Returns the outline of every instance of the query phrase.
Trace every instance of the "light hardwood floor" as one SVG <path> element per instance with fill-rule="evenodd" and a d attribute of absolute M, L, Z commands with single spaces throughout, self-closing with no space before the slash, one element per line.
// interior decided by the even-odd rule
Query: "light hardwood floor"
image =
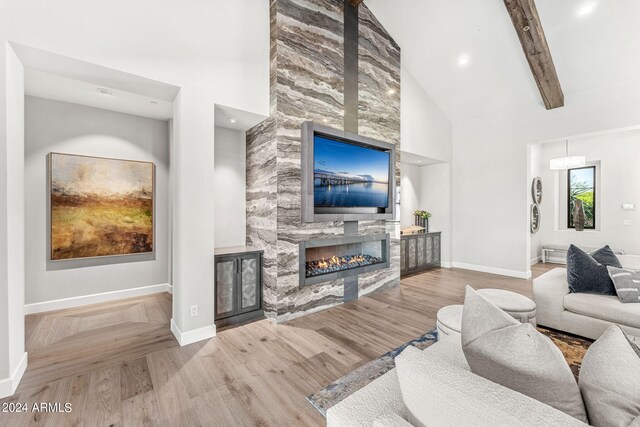
<path fill-rule="evenodd" d="M 435 327 L 436 312 L 442 306 L 463 302 L 464 285 L 508 289 L 531 297 L 531 281 L 457 269 L 439 269 L 403 279 L 400 287 L 388 290 L 280 325 L 264 320 L 222 331 L 213 340 L 179 347 L 169 330 L 171 302 L 168 293 L 79 308 L 28 316 L 26 323 L 29 366 L 16 394 L 0 403 L 27 403 L 29 410 L 35 402 L 72 403 L 72 413 L 52 413 L 0 414 L 0 426 L 40 425 L 53 426 L 138 426 L 152 425 L 173 426 L 287 426 L 324 425 L 324 418 L 307 402 L 306 397 L 359 366 Z M 534 277 L 555 266 L 539 264 L 533 267 Z"/>

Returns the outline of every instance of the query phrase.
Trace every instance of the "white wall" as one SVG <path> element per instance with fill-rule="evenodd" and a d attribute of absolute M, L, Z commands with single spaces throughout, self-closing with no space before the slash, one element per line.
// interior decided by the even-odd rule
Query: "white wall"
<path fill-rule="evenodd" d="M 421 202 L 422 182 L 421 171 L 421 167 L 412 164 L 402 163 L 401 166 L 401 218 L 400 216 L 401 227 L 408 227 L 414 224 L 414 211 L 420 209 L 425 209 Z"/>
<path fill-rule="evenodd" d="M 636 79 L 575 94 L 566 94 L 564 107 L 548 111 L 539 104 L 526 105 L 493 115 L 475 118 L 456 124 L 454 132 L 453 179 L 454 261 L 465 265 L 516 276 L 526 276 L 529 271 L 530 253 L 529 221 L 530 194 L 528 144 L 610 129 L 616 129 L 640 124 L 640 80 Z"/>
<path fill-rule="evenodd" d="M 0 41 L 2 60 L 0 64 L 0 84 L 4 87 L 7 81 L 6 42 L 18 43 L 174 85 L 181 88 L 175 101 L 172 139 L 173 261 L 173 331 L 190 339 L 201 339 L 215 335 L 213 298 L 214 204 L 213 198 L 201 196 L 214 193 L 214 104 L 218 103 L 265 115 L 269 115 L 269 3 L 264 1 L 228 2 L 189 2 L 138 0 L 134 2 L 119 0 L 110 1 L 108 8 L 98 8 L 80 0 L 61 0 L 53 9 L 47 0 L 35 0 L 30 2 L 6 1 L 0 7 Z M 3 114 L 0 118 L 0 147 L 7 147 L 7 117 Z M 199 304 L 199 313 L 196 318 L 189 315 L 190 305 Z M 7 205 L 6 194 L 0 194 L 0 208 Z M 6 104 L 7 94 L 4 90 L 0 95 L 0 104 Z M 20 152 L 24 147 L 17 141 Z"/>
<path fill-rule="evenodd" d="M 13 393 L 26 367 L 26 356 L 24 342 L 24 211 L 24 155 L 22 143 L 24 132 L 24 70 L 15 53 L 7 43 L 0 41 L 0 101 L 0 146 L 0 305 L 0 382 L 0 398 Z"/>
<path fill-rule="evenodd" d="M 169 249 L 168 242 L 169 226 L 168 217 L 169 149 L 168 126 L 167 122 L 83 106 L 27 96 L 25 106 L 25 167 L 26 199 L 26 304 L 169 283 Z M 154 254 L 143 254 L 124 257 L 110 257 L 52 262 L 48 260 L 47 199 L 47 154 L 53 152 L 153 162 L 155 166 L 154 225 Z"/>
<path fill-rule="evenodd" d="M 600 247 L 606 244 L 633 254 L 640 254 L 640 170 L 638 163 L 640 156 L 640 131 L 634 130 L 573 139 L 570 140 L 571 153 L 585 155 L 589 164 L 596 164 L 599 176 L 599 182 L 596 186 L 596 213 L 597 225 L 596 230 L 587 230 L 580 232 L 567 228 L 566 171 L 553 171 L 549 169 L 549 159 L 563 155 L 565 148 L 564 142 L 541 144 L 531 148 L 538 148 L 541 154 L 537 162 L 541 172 L 545 200 L 541 207 L 542 220 L 539 235 L 540 244 L 554 244 L 567 245 L 572 243 L 584 247 Z M 622 203 L 636 203 L 636 210 L 630 211 L 622 210 Z M 623 225 L 625 220 L 633 221 L 631 225 Z M 532 258 L 539 252 L 536 247 L 536 252 L 532 252 Z M 532 156 L 532 170 L 536 162 Z"/>
<path fill-rule="evenodd" d="M 452 236 L 451 229 L 451 191 L 450 187 L 451 177 L 451 168 L 449 163 L 440 163 L 438 164 L 428 165 L 421 167 L 421 186 L 420 201 L 424 209 L 430 212 L 433 216 L 429 219 L 430 231 L 441 231 L 441 257 L 442 265 L 448 267 L 451 261 L 451 240 Z"/>
<path fill-rule="evenodd" d="M 413 212 L 417 209 L 428 210 L 433 215 L 430 221 L 430 230 L 442 232 L 442 260 L 444 266 L 448 266 L 451 259 L 452 233 L 451 196 L 451 166 L 453 147 L 453 124 L 417 82 L 404 65 L 402 71 L 401 106 L 401 143 L 402 151 L 438 161 L 442 163 L 419 166 L 403 163 L 401 173 L 402 177 L 401 190 L 402 203 L 401 210 L 401 223 L 403 227 L 413 224 Z"/>
<path fill-rule="evenodd" d="M 452 153 L 452 125 L 450 121 L 421 87 L 409 72 L 406 67 L 402 65 L 401 76 L 401 147 L 403 151 L 442 161 L 451 161 Z"/>
<path fill-rule="evenodd" d="M 542 144 L 537 144 L 530 147 L 530 170 L 528 183 L 531 189 L 532 182 L 535 177 L 542 177 L 544 167 L 541 156 L 542 156 Z M 541 261 L 539 248 L 543 239 L 542 236 L 541 230 L 534 234 L 529 234 L 530 244 L 530 264 L 532 265 L 540 261 Z M 542 201 L 539 207 L 542 210 L 544 206 L 551 204 L 552 202 L 550 195 L 551 193 L 549 188 L 545 187 L 545 182 L 543 182 L 543 194 Z M 531 206 L 533 202 L 531 190 L 530 191 L 529 202 Z M 541 226 L 543 227 L 548 226 L 542 218 Z"/>
<path fill-rule="evenodd" d="M 216 127 L 215 136 L 215 155 L 214 178 L 216 190 L 214 195 L 215 211 L 215 225 L 214 229 L 217 247 L 245 246 L 246 241 L 246 132 L 219 127 Z"/>

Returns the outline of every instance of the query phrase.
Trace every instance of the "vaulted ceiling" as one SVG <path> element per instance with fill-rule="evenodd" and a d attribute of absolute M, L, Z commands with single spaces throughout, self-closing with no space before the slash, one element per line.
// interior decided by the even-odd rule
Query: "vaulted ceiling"
<path fill-rule="evenodd" d="M 364 0 L 368 6 L 401 46 L 404 65 L 452 121 L 458 121 L 524 105 L 535 103 L 545 108 L 503 0 Z M 538 11 L 565 96 L 565 104 L 572 102 L 569 95 L 640 77 L 640 0 L 535 0 Z"/>

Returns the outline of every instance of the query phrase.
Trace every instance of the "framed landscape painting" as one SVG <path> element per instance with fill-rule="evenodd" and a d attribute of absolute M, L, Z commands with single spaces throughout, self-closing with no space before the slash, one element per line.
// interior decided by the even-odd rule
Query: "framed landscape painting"
<path fill-rule="evenodd" d="M 49 153 L 51 260 L 67 260 L 71 259 L 139 254 L 153 252 L 154 188 L 154 164 L 150 162 L 123 160 L 57 153 Z"/>

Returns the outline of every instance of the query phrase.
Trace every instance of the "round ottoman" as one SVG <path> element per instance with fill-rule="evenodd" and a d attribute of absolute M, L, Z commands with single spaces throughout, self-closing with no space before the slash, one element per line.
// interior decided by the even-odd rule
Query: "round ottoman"
<path fill-rule="evenodd" d="M 460 334 L 461 332 L 461 328 L 463 309 L 463 305 L 451 305 L 441 308 L 437 313 L 437 324 L 438 340 L 445 336 L 455 333 Z"/>
<path fill-rule="evenodd" d="M 498 289 L 481 289 L 476 291 L 486 299 L 516 319 L 523 323 L 530 323 L 536 327 L 536 305 L 534 301 L 520 294 L 514 292 Z"/>

